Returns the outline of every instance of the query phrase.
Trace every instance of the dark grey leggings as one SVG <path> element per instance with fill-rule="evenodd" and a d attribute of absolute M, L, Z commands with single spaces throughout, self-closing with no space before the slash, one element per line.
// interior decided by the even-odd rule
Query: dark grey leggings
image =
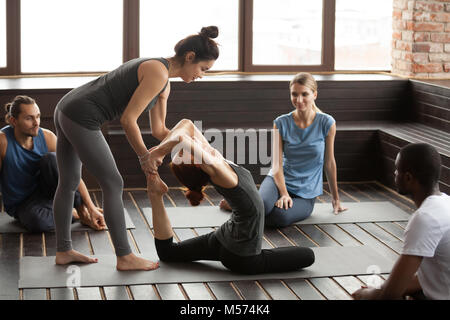
<path fill-rule="evenodd" d="M 119 172 L 109 147 L 100 130 L 89 130 L 72 121 L 60 111 L 57 106 L 54 116 L 57 135 L 57 160 L 59 175 L 58 185 L 53 203 L 57 246 L 57 252 L 72 250 L 71 235 L 71 226 L 72 208 L 75 192 L 78 188 L 81 176 L 81 169 L 82 163 L 89 172 L 95 176 L 103 192 L 103 206 L 105 221 L 108 227 L 117 256 L 123 256 L 132 252 L 128 242 L 124 214 L 124 209 L 122 197 L 123 189 L 123 180 Z"/>
<path fill-rule="evenodd" d="M 255 274 L 285 272 L 293 271 L 308 267 L 314 263 L 315 257 L 313 250 L 305 247 L 286 247 L 270 249 L 263 249 L 260 254 L 252 256 L 239 256 L 229 251 L 222 246 L 215 236 L 215 231 L 208 234 L 186 240 L 179 243 L 174 243 L 172 238 L 165 240 L 160 240 L 155 237 L 155 246 L 160 260 L 166 262 L 189 262 L 203 260 L 221 261 L 221 263 L 231 271 L 243 274 Z"/>

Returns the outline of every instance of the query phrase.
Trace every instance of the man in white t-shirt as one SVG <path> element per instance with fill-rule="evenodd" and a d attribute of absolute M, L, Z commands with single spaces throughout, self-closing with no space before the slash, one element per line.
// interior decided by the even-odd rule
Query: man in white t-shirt
<path fill-rule="evenodd" d="M 438 183 L 440 174 L 441 162 L 439 153 L 430 145 L 422 143 L 420 144 L 411 144 L 403 148 L 397 156 L 395 163 L 395 182 L 400 194 L 409 194 L 418 208 L 411 218 L 405 230 L 405 238 L 402 253 L 396 262 L 389 277 L 380 288 L 371 288 L 363 287 L 352 294 L 355 299 L 400 299 L 406 296 L 423 295 L 427 299 L 450 300 L 450 196 L 440 192 Z"/>

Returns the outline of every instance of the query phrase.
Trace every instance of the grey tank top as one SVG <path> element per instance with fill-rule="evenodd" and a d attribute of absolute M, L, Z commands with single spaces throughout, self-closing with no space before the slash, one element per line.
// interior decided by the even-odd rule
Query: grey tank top
<path fill-rule="evenodd" d="M 168 70 L 169 62 L 163 58 L 138 58 L 129 61 L 112 71 L 94 80 L 74 89 L 64 96 L 58 104 L 57 108 L 73 121 L 90 130 L 99 130 L 102 124 L 115 119 L 121 116 L 139 84 L 137 71 L 141 63 L 150 60 L 157 60 L 164 64 Z M 146 110 L 151 109 L 156 103 L 160 94 L 166 88 L 167 84 L 163 89 L 149 104 Z"/>
<path fill-rule="evenodd" d="M 226 249 L 239 256 L 250 256 L 260 254 L 264 228 L 264 205 L 254 182 L 252 175 L 248 170 L 229 161 L 227 161 L 236 173 L 238 177 L 238 185 L 233 188 L 223 188 L 211 182 L 214 187 L 227 201 L 233 210 L 230 219 L 214 232 L 218 240 Z"/>

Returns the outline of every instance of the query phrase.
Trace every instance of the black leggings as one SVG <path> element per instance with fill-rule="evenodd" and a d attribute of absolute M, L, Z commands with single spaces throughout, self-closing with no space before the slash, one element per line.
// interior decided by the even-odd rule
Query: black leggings
<path fill-rule="evenodd" d="M 254 274 L 284 272 L 292 271 L 307 267 L 313 264 L 315 259 L 314 253 L 310 248 L 302 247 L 287 247 L 271 249 L 263 249 L 260 254 L 252 256 L 240 256 L 233 253 L 224 248 L 214 235 L 215 231 L 211 233 L 183 241 L 179 243 L 174 243 L 172 238 L 165 240 L 159 240 L 155 238 L 155 244 L 158 255 L 161 261 L 168 262 L 188 262 L 200 260 L 206 260 L 221 261 L 224 266 L 234 272 L 245 274 Z"/>

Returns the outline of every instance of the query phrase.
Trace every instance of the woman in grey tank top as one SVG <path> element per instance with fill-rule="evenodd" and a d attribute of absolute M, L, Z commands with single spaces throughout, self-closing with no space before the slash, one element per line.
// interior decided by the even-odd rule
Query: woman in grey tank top
<path fill-rule="evenodd" d="M 117 270 L 151 270 L 157 268 L 158 264 L 135 256 L 131 251 L 126 232 L 122 197 L 123 189 L 123 180 L 119 172 L 107 143 L 100 130 L 102 123 L 119 118 L 128 140 L 138 157 L 143 171 L 147 175 L 155 172 L 156 163 L 145 145 L 137 122 L 138 118 L 145 110 L 149 110 L 152 133 L 158 140 L 163 140 L 169 132 L 165 125 L 167 99 L 170 92 L 169 78 L 180 77 L 188 83 L 202 77 L 213 65 L 219 54 L 217 43 L 212 39 L 218 36 L 218 27 L 204 27 L 199 34 L 190 36 L 178 42 L 175 48 L 176 55 L 168 59 L 160 58 L 154 59 L 142 58 L 131 60 L 114 70 L 66 94 L 56 106 L 54 118 L 58 138 L 56 150 L 59 173 L 59 183 L 54 199 L 54 214 L 57 245 L 56 264 L 67 264 L 73 262 L 94 263 L 98 261 L 86 256 L 72 249 L 70 229 L 71 217 L 71 204 L 81 176 L 81 164 L 85 166 L 89 172 L 95 176 L 103 192 L 103 205 L 105 221 L 109 229 L 117 257 Z"/>
<path fill-rule="evenodd" d="M 229 220 L 213 232 L 177 243 L 173 243 L 173 233 L 170 221 L 164 206 L 163 195 L 169 190 L 158 174 L 150 175 L 147 192 L 152 205 L 152 215 L 155 238 L 155 245 L 159 258 L 166 262 L 187 262 L 199 260 L 210 260 L 221 261 L 224 266 L 235 272 L 247 274 L 254 274 L 292 271 L 307 267 L 314 263 L 314 253 L 310 248 L 296 247 L 290 247 L 270 249 L 261 249 L 264 225 L 264 206 L 250 172 L 244 168 L 224 159 L 220 153 L 210 146 L 208 142 L 190 120 L 183 120 L 177 124 L 165 140 L 158 146 L 152 149 L 151 153 L 161 160 L 169 153 L 176 154 L 171 165 L 173 172 L 183 185 L 190 189 L 186 194 L 192 205 L 198 205 L 203 196 L 202 191 L 203 187 L 209 183 L 226 199 L 233 209 Z"/>

